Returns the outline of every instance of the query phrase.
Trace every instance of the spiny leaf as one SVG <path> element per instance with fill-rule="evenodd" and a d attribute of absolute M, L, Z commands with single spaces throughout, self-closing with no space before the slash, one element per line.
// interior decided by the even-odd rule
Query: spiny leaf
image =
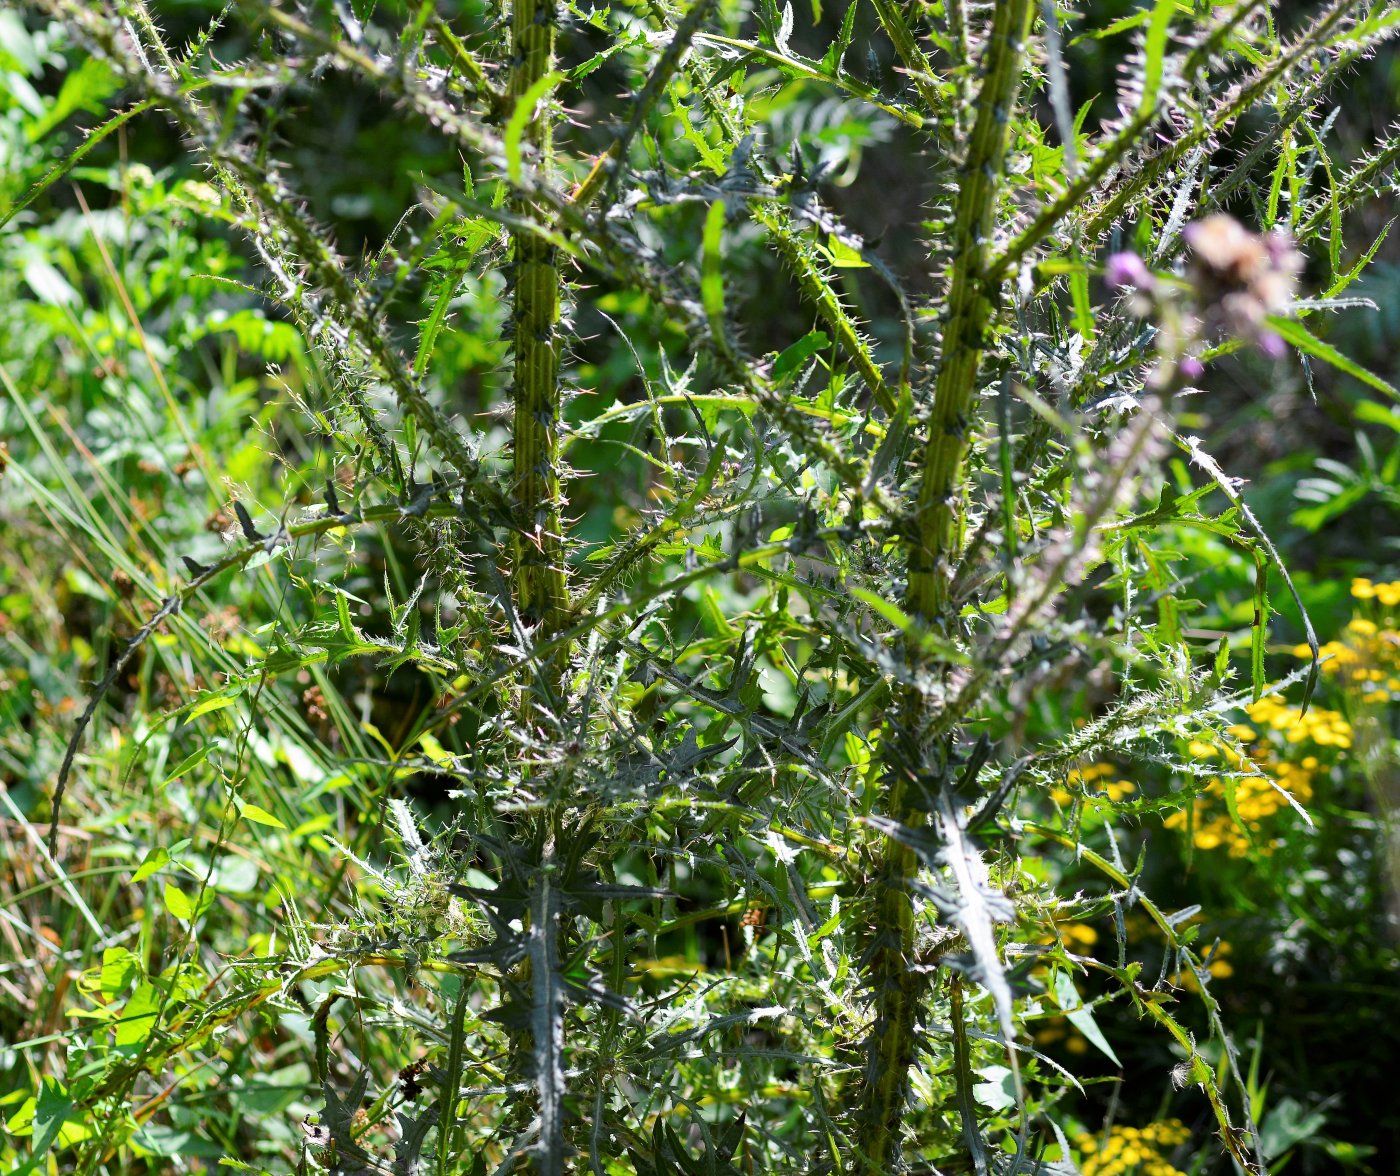
<path fill-rule="evenodd" d="M 260 542 L 263 537 L 256 529 L 246 508 L 240 500 L 234 500 L 233 505 L 239 524 L 246 539 L 250 542 Z"/>
<path fill-rule="evenodd" d="M 1270 610 L 1267 583 L 1269 565 L 1262 552 L 1256 552 L 1256 574 L 1253 606 L 1254 610 L 1251 633 L 1251 657 L 1252 699 L 1258 703 L 1266 684 L 1264 660 Z"/>
<path fill-rule="evenodd" d="M 1295 319 L 1279 315 L 1270 315 L 1267 319 L 1268 326 L 1286 341 L 1308 355 L 1321 359 L 1363 383 L 1385 394 L 1394 400 L 1400 401 L 1400 390 L 1378 376 L 1363 368 L 1330 344 L 1316 337 L 1300 322 Z"/>
<path fill-rule="evenodd" d="M 535 1086 L 539 1102 L 540 1135 L 536 1151 L 537 1169 L 543 1176 L 563 1176 L 565 1169 L 564 1118 L 565 1075 L 564 1070 L 564 1015 L 569 990 L 559 946 L 562 897 L 551 874 L 552 860 L 546 856 L 544 867 L 534 875 L 531 897 L 531 926 L 527 936 L 527 950 L 531 966 L 531 996 L 528 1017 Z"/>
<path fill-rule="evenodd" d="M 564 75 L 556 72 L 550 72 L 536 80 L 516 101 L 504 132 L 503 141 L 509 179 L 514 186 L 521 187 L 524 181 L 524 161 L 522 141 L 527 129 L 534 119 L 538 105 L 564 79 Z"/>

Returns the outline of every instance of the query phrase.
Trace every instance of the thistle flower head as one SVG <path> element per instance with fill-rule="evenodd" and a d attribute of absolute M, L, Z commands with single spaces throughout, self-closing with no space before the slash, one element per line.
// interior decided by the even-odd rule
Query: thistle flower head
<path fill-rule="evenodd" d="M 1188 274 L 1195 289 L 1198 306 L 1208 326 L 1215 326 L 1233 336 L 1250 342 L 1275 359 L 1283 354 L 1283 341 L 1265 325 L 1268 316 L 1287 312 L 1294 300 L 1302 259 L 1288 235 L 1277 231 L 1262 235 L 1250 231 L 1229 215 L 1220 212 L 1187 226 L 1183 234 L 1192 253 Z"/>
<path fill-rule="evenodd" d="M 1132 288 L 1143 290 L 1151 289 L 1155 281 L 1153 275 L 1140 256 L 1131 252 L 1118 252 L 1107 258 L 1104 273 L 1106 282 L 1111 288 L 1118 289 Z"/>

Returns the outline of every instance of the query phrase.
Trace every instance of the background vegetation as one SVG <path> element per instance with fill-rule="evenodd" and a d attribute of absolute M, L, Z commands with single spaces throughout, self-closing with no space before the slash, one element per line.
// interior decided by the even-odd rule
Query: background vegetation
<path fill-rule="evenodd" d="M 440 4 L 36 1 L 0 13 L 0 1166 L 34 1172 L 304 1171 L 630 1173 L 1395 1171 L 1396 702 L 1400 700 L 1398 261 L 1392 238 L 1399 12 L 1392 5 L 851 3 Z"/>

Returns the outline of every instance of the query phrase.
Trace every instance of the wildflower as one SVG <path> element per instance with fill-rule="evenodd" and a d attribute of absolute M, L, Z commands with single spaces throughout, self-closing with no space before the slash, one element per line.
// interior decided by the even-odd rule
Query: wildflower
<path fill-rule="evenodd" d="M 1287 313 L 1293 301 L 1303 260 L 1286 234 L 1275 232 L 1263 235 L 1252 233 L 1231 216 L 1218 213 L 1187 226 L 1184 236 L 1193 253 L 1190 273 L 1200 307 L 1208 324 L 1221 326 L 1228 334 L 1250 342 L 1273 359 L 1284 355 L 1284 341 L 1266 326 L 1267 316 Z"/>
<path fill-rule="evenodd" d="M 1105 801 L 1115 804 L 1122 801 L 1137 790 L 1135 784 L 1126 780 L 1110 780 L 1106 778 L 1117 774 L 1117 769 L 1107 763 L 1096 763 L 1070 772 L 1066 775 L 1065 786 L 1052 788 L 1050 795 L 1057 804 L 1063 806 L 1071 804 L 1077 795 L 1083 795 L 1097 807 L 1102 807 Z"/>
<path fill-rule="evenodd" d="M 1084 1176 L 1127 1176 L 1130 1172 L 1142 1176 L 1184 1176 L 1166 1157 L 1165 1152 L 1189 1140 L 1189 1131 L 1179 1120 L 1173 1119 L 1149 1124 L 1141 1128 L 1114 1125 L 1102 1141 L 1092 1135 L 1081 1135 L 1075 1142 L 1082 1157 L 1080 1169 Z"/>
<path fill-rule="evenodd" d="M 1058 925 L 1063 940 L 1066 946 L 1072 950 L 1088 951 L 1099 940 L 1098 932 L 1093 928 L 1083 923 L 1071 922 L 1065 922 Z"/>
<path fill-rule="evenodd" d="M 1141 258 L 1136 254 L 1129 252 L 1120 252 L 1112 255 L 1106 260 L 1104 274 L 1107 284 L 1114 289 L 1131 288 L 1145 290 L 1149 290 L 1155 285 L 1155 279 Z"/>
<path fill-rule="evenodd" d="M 1217 752 L 1240 776 L 1234 780 L 1234 816 L 1222 811 L 1226 785 L 1219 777 L 1211 778 L 1188 809 L 1175 812 L 1164 818 L 1166 828 L 1191 829 L 1194 847 L 1207 852 L 1223 847 L 1231 857 L 1244 857 L 1252 851 L 1269 855 L 1275 846 L 1266 838 L 1266 821 L 1294 802 L 1305 804 L 1312 799 L 1314 779 L 1323 766 L 1317 756 L 1310 754 L 1297 758 L 1281 758 L 1280 751 L 1287 746 L 1307 742 L 1321 748 L 1348 749 L 1353 743 L 1353 728 L 1339 712 L 1316 706 L 1306 714 L 1274 697 L 1266 697 L 1245 708 L 1250 722 L 1230 725 L 1228 732 L 1249 748 L 1237 750 L 1194 741 L 1189 745 L 1193 758 L 1204 759 Z"/>

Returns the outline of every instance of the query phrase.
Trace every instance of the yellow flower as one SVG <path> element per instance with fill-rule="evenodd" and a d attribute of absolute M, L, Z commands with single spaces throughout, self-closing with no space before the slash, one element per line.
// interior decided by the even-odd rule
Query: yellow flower
<path fill-rule="evenodd" d="M 1351 586 L 1351 595 L 1357 599 L 1371 599 L 1376 595 L 1375 588 L 1371 580 L 1364 578 L 1353 578 Z"/>
<path fill-rule="evenodd" d="M 1061 936 L 1066 946 L 1072 950 L 1087 949 L 1096 944 L 1099 938 L 1098 932 L 1094 928 L 1082 923 L 1067 922 L 1058 924 Z"/>
<path fill-rule="evenodd" d="M 1136 1173 L 1140 1176 L 1185 1176 L 1181 1171 L 1169 1163 L 1163 1151 L 1186 1142 L 1190 1133 L 1179 1120 L 1172 1119 L 1148 1125 L 1140 1129 L 1123 1126 L 1113 1126 L 1102 1143 L 1096 1136 L 1085 1134 L 1074 1141 L 1081 1157 L 1080 1170 L 1084 1176 L 1125 1176 L 1129 1173 Z"/>
<path fill-rule="evenodd" d="M 1105 784 L 1105 791 L 1110 801 L 1116 803 L 1128 795 L 1136 791 L 1136 786 L 1131 782 L 1121 780 Z"/>

